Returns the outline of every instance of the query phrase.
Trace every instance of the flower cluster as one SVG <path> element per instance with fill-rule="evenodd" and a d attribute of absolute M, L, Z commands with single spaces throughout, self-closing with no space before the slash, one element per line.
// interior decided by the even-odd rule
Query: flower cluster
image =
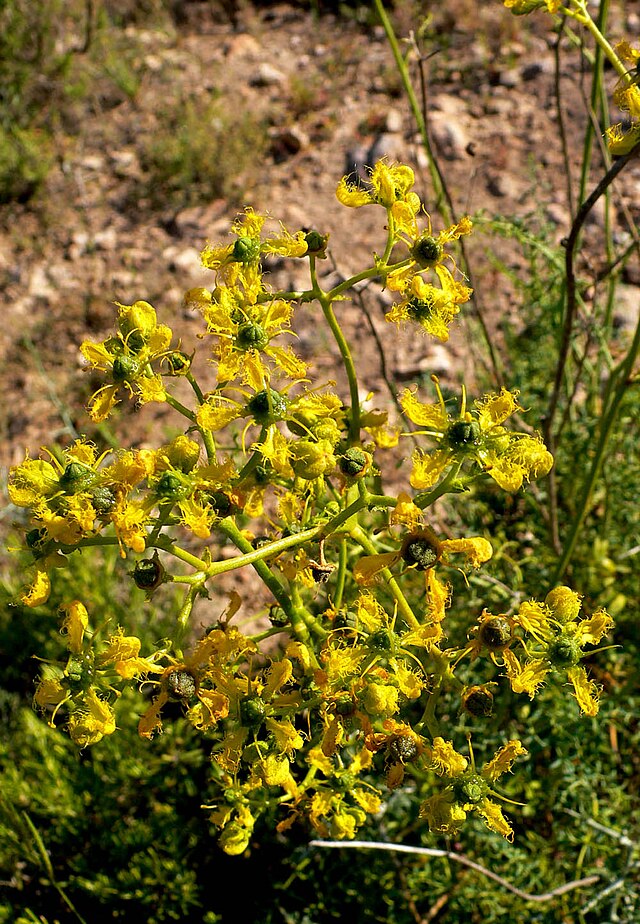
<path fill-rule="evenodd" d="M 102 342 L 81 344 L 88 368 L 104 380 L 89 402 L 89 416 L 96 424 L 117 413 L 121 398 L 165 404 L 184 424 L 172 439 L 156 447 L 100 449 L 86 437 L 40 459 L 27 458 L 11 470 L 9 493 L 13 504 L 29 513 L 25 540 L 34 568 L 20 602 L 30 608 L 44 607 L 55 598 L 56 572 L 77 551 L 117 544 L 122 581 L 132 580 L 152 609 L 169 583 L 180 599 L 172 638 L 162 638 L 143 656 L 141 641 L 106 612 L 93 615 L 90 586 L 59 609 L 67 651 L 58 663 L 45 663 L 34 701 L 52 724 L 62 719 L 75 743 L 84 748 L 115 732 L 119 698 L 126 687 L 140 687 L 148 696 L 137 721 L 140 736 L 152 740 L 179 711 L 206 739 L 211 752 L 211 795 L 202 797 L 225 851 L 237 855 L 251 843 L 258 816 L 269 815 L 282 833 L 304 821 L 321 837 L 349 838 L 382 806 L 386 793 L 410 782 L 421 792 L 421 815 L 434 833 L 456 832 L 469 812 L 477 812 L 492 830 L 510 839 L 513 831 L 500 809 L 494 785 L 526 751 L 512 739 L 478 770 L 443 733 L 452 694 L 467 714 L 487 718 L 501 686 L 533 697 L 544 682 L 558 675 L 571 683 L 582 712 L 596 714 L 598 692 L 580 663 L 587 645 L 597 645 L 613 624 L 603 611 L 579 618 L 580 597 L 567 587 L 551 591 L 544 603 L 528 602 L 511 614 L 469 616 L 469 638 L 451 639 L 448 612 L 454 594 L 446 574 L 488 567 L 495 549 L 488 536 L 445 536 L 432 504 L 486 478 L 513 493 L 548 473 L 554 461 L 538 434 L 508 428 L 508 420 L 521 411 L 515 391 L 493 393 L 452 411 L 437 386 L 438 402 L 425 404 L 411 387 L 400 396 L 403 424 L 362 400 L 355 362 L 337 315 L 351 286 L 364 279 L 377 280 L 400 297 L 386 317 L 446 341 L 450 325 L 469 296 L 451 252 L 473 226 L 465 217 L 435 235 L 408 166 L 379 162 L 361 187 L 342 179 L 336 195 L 348 207 L 376 206 L 385 212 L 386 245 L 365 270 L 331 288 L 323 288 L 316 266 L 328 247 L 328 234 L 270 228 L 269 219 L 249 208 L 232 224 L 230 241 L 205 246 L 201 261 L 212 274 L 212 287 L 187 290 L 183 304 L 202 315 L 200 345 L 213 369 L 206 388 L 194 373 L 196 352 L 186 353 L 147 301 L 116 305 L 116 333 Z M 349 397 L 313 378 L 313 371 L 295 350 L 295 318 L 307 313 L 307 323 L 325 322 L 342 356 Z M 265 608 L 233 593 L 225 612 L 211 625 L 202 602 L 218 593 L 218 575 L 253 568 L 269 597 Z M 273 255 L 308 262 L 310 288 L 296 293 L 271 290 L 265 265 Z M 475 684 L 455 673 L 465 659 L 470 670 L 481 663 L 496 675 Z M 384 494 L 385 469 L 394 472 L 395 488 Z M 408 419 L 419 429 L 402 433 Z"/>

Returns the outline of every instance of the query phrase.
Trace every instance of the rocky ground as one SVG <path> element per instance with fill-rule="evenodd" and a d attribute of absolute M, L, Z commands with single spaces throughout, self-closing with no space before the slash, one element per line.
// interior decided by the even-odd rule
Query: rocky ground
<path fill-rule="evenodd" d="M 57 160 L 42 189 L 30 202 L 0 208 L 0 243 L 2 388 L 0 462 L 4 470 L 47 442 L 65 440 L 88 425 L 82 406 L 91 385 L 77 347 L 84 338 L 104 339 L 114 319 L 113 301 L 151 300 L 161 318 L 180 335 L 187 352 L 196 344 L 201 320 L 181 305 L 184 290 L 213 282 L 200 265 L 199 252 L 206 240 L 222 241 L 242 201 L 268 212 L 291 228 L 311 227 L 330 232 L 331 257 L 322 269 L 336 278 L 360 269 L 385 240 L 379 209 L 347 210 L 336 201 L 334 190 L 349 160 L 371 161 L 381 154 L 413 165 L 427 208 L 431 197 L 427 165 L 382 28 L 288 3 L 241 5 L 235 23 L 209 3 L 185 2 L 179 20 L 127 25 L 126 38 L 136 49 L 137 91 L 130 97 L 104 90 L 78 106 L 61 130 Z M 495 0 L 453 0 L 427 20 L 424 67 L 429 130 L 458 215 L 532 216 L 548 226 L 550 242 L 556 245 L 571 225 L 554 87 L 554 37 L 549 16 L 514 18 Z M 363 391 L 373 391 L 379 404 L 390 402 L 371 325 L 383 340 L 388 378 L 399 384 L 436 372 L 448 383 L 475 376 L 483 351 L 474 311 L 481 310 L 498 343 L 502 321 L 526 313 L 492 255 L 515 269 L 521 261 L 517 246 L 492 235 L 481 219 L 468 245 L 478 301 L 457 324 L 447 346 L 413 335 L 399 335 L 382 319 L 388 296 L 371 288 L 359 299 L 344 303 L 342 319 L 360 362 Z M 229 140 L 246 112 L 264 119 L 268 139 L 255 159 L 249 157 L 223 196 L 200 196 L 195 188 L 181 202 L 150 184 L 144 153 L 151 138 L 162 144 L 160 112 L 168 100 L 204 100 L 215 97 L 227 121 Z M 560 79 L 571 169 L 576 177 L 585 112 L 579 58 L 563 44 Z M 335 376 L 335 348 L 315 320 L 312 307 L 303 309 L 296 324 L 304 358 L 314 358 L 318 381 Z M 124 410 L 119 425 L 137 446 L 166 431 L 164 411 L 152 406 L 137 414 Z M 615 192 L 622 235 L 625 206 L 637 223 L 640 212 L 640 165 L 628 170 Z M 272 284 L 286 288 L 304 284 L 303 262 L 272 265 Z M 619 309 L 623 319 L 637 308 L 640 279 L 628 270 Z M 617 12 L 621 35 L 637 35 L 640 18 L 631 3 Z M 420 27 L 408 4 L 397 4 L 397 30 L 404 37 Z M 591 218 L 591 232 L 597 241 L 603 213 L 597 208 Z"/>

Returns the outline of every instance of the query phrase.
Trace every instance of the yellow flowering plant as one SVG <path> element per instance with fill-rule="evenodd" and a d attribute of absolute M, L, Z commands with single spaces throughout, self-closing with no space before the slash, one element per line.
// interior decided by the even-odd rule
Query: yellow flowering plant
<path fill-rule="evenodd" d="M 66 657 L 43 665 L 34 703 L 83 748 L 117 732 L 118 700 L 128 685 L 148 692 L 148 704 L 139 714 L 139 735 L 152 740 L 179 709 L 211 747 L 211 795 L 206 806 L 225 852 L 238 855 L 250 844 L 258 817 L 274 812 L 280 833 L 304 822 L 322 837 L 352 838 L 367 819 L 379 812 L 387 795 L 410 778 L 421 796 L 421 817 L 434 833 L 454 834 L 473 811 L 495 832 L 511 840 L 514 831 L 500 808 L 499 780 L 526 751 L 518 740 L 510 740 L 479 769 L 454 745 L 447 704 L 453 696 L 463 711 L 490 719 L 494 697 L 503 692 L 533 696 L 554 677 L 570 683 L 582 712 L 596 715 L 599 691 L 580 663 L 613 627 L 604 611 L 579 617 L 580 595 L 558 586 L 541 602 L 516 603 L 509 614 L 469 614 L 467 639 L 448 640 L 448 612 L 454 594 L 446 574 L 485 569 L 495 552 L 490 536 L 444 536 L 433 508 L 437 499 L 450 494 L 452 502 L 482 478 L 511 493 L 549 472 L 554 462 L 540 435 L 509 429 L 509 419 L 522 409 L 509 389 L 450 406 L 437 383 L 435 404 L 410 387 L 400 397 L 403 421 L 364 407 L 356 365 L 338 313 L 356 283 L 374 279 L 398 299 L 385 317 L 443 341 L 470 293 L 450 251 L 473 227 L 467 216 L 434 233 L 408 166 L 380 161 L 362 186 L 341 180 L 336 195 L 347 208 L 376 207 L 388 236 L 366 268 L 330 289 L 323 288 L 317 269 L 330 240 L 324 232 L 269 228 L 268 219 L 249 208 L 231 225 L 231 242 L 205 245 L 201 261 L 212 273 L 211 288 L 188 289 L 183 302 L 203 316 L 200 346 L 215 368 L 215 386 L 207 392 L 195 376 L 195 354 L 187 354 L 147 301 L 116 305 L 116 330 L 106 341 L 80 345 L 89 368 L 104 380 L 89 401 L 89 416 L 98 423 L 109 418 L 122 401 L 165 403 L 182 423 L 171 440 L 154 448 L 101 449 L 85 438 L 41 459 L 27 458 L 10 472 L 9 498 L 31 518 L 24 540 L 34 559 L 22 604 L 45 608 L 58 570 L 70 556 L 104 544 L 119 548 L 122 581 L 131 580 L 151 600 L 169 582 L 183 592 L 172 635 L 147 651 L 129 630 L 92 611 L 90 586 L 60 607 L 60 631 L 66 636 Z M 313 381 L 313 369 L 295 352 L 294 315 L 314 312 L 337 342 L 348 385 L 348 396 Z M 269 604 L 258 611 L 234 590 L 219 620 L 207 626 L 205 600 L 216 595 L 220 575 L 251 568 L 263 583 Z M 270 256 L 307 262 L 309 287 L 295 292 L 272 291 L 265 274 Z"/>

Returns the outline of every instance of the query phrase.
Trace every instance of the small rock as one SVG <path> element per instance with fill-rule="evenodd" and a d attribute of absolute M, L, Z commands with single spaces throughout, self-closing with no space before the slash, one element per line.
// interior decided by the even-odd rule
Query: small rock
<path fill-rule="evenodd" d="M 521 83 L 521 76 L 517 69 L 502 70 L 498 75 L 498 82 L 501 86 L 509 88 L 515 88 Z"/>
<path fill-rule="evenodd" d="M 100 155 L 87 155 L 81 159 L 78 163 L 79 166 L 89 170 L 102 171 L 105 166 L 105 158 Z"/>
<path fill-rule="evenodd" d="M 292 126 L 282 129 L 273 129 L 271 133 L 271 151 L 276 163 L 280 163 L 295 155 L 303 148 L 309 146 L 309 139 L 305 132 L 297 126 Z"/>
<path fill-rule="evenodd" d="M 568 227 L 569 223 L 569 216 L 565 208 L 558 203 L 552 202 L 546 208 L 546 216 L 552 223 L 560 227 Z"/>
<path fill-rule="evenodd" d="M 402 131 L 403 127 L 403 115 L 397 110 L 391 109 L 386 113 L 385 126 L 386 132 L 393 133 L 398 133 Z"/>
<path fill-rule="evenodd" d="M 193 247 L 181 248 L 171 245 L 163 250 L 162 255 L 162 260 L 170 271 L 193 276 L 200 275 L 205 272 L 202 266 L 199 250 Z"/>
<path fill-rule="evenodd" d="M 513 177 L 506 173 L 491 173 L 487 178 L 486 187 L 489 193 L 494 196 L 500 198 L 504 198 L 517 199 L 519 191 Z"/>
<path fill-rule="evenodd" d="M 401 136 L 396 133 L 391 133 L 385 132 L 377 137 L 369 149 L 367 156 L 367 163 L 372 167 L 379 159 L 386 158 L 390 161 L 401 161 L 406 155 L 406 144 Z"/>
<path fill-rule="evenodd" d="M 463 158 L 470 139 L 466 132 L 460 123 L 447 114 L 440 112 L 433 112 L 430 119 L 430 130 L 433 139 L 443 157 L 449 160 L 455 160 Z"/>
<path fill-rule="evenodd" d="M 98 250 L 109 251 L 113 251 L 117 249 L 118 241 L 118 236 L 116 231 L 113 227 L 109 227 L 95 234 L 93 240 L 95 246 Z"/>
<path fill-rule="evenodd" d="M 613 325 L 615 329 L 622 332 L 631 333 L 636 329 L 640 315 L 640 290 L 637 286 L 631 285 L 619 284 L 616 289 L 615 304 L 613 314 Z"/>
<path fill-rule="evenodd" d="M 267 62 L 263 61 L 259 65 L 256 71 L 250 77 L 248 82 L 251 86 L 260 87 L 276 86 L 282 84 L 286 79 L 285 74 Z"/>

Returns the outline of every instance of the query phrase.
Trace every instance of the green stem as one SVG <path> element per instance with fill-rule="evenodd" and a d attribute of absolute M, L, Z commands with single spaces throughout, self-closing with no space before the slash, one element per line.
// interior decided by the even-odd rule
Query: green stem
<path fill-rule="evenodd" d="M 451 216 L 447 207 L 445 194 L 432 150 L 424 116 L 413 87 L 406 62 L 403 56 L 396 36 L 391 23 L 384 8 L 382 0 L 375 0 L 375 7 L 385 32 L 390 47 L 414 118 L 422 139 L 422 144 L 428 159 L 428 165 L 436 198 L 436 207 L 446 223 L 451 223 Z"/>
<path fill-rule="evenodd" d="M 562 554 L 552 581 L 552 587 L 561 579 L 572 557 L 581 528 L 587 514 L 592 492 L 601 472 L 608 442 L 617 419 L 621 404 L 631 379 L 635 362 L 640 352 L 640 319 L 637 325 L 632 343 L 626 356 L 611 376 L 616 382 L 607 410 L 603 417 L 598 442 L 588 476 L 583 488 L 569 534 L 564 544 Z"/>
<path fill-rule="evenodd" d="M 318 291 L 318 298 L 324 315 L 340 351 L 348 381 L 351 405 L 351 415 L 349 425 L 349 445 L 359 444 L 361 426 L 359 389 L 356 369 L 348 343 L 336 318 L 329 298 L 324 292 Z"/>
<path fill-rule="evenodd" d="M 196 423 L 196 414 L 184 405 L 174 397 L 168 393 L 165 393 L 165 402 L 193 423 Z"/>
<path fill-rule="evenodd" d="M 398 609 L 407 624 L 412 628 L 419 628 L 421 624 L 417 618 L 389 568 L 385 568 L 380 572 L 398 605 Z M 369 554 L 377 554 L 377 549 L 360 526 L 356 526 L 351 531 L 352 538 Z"/>

